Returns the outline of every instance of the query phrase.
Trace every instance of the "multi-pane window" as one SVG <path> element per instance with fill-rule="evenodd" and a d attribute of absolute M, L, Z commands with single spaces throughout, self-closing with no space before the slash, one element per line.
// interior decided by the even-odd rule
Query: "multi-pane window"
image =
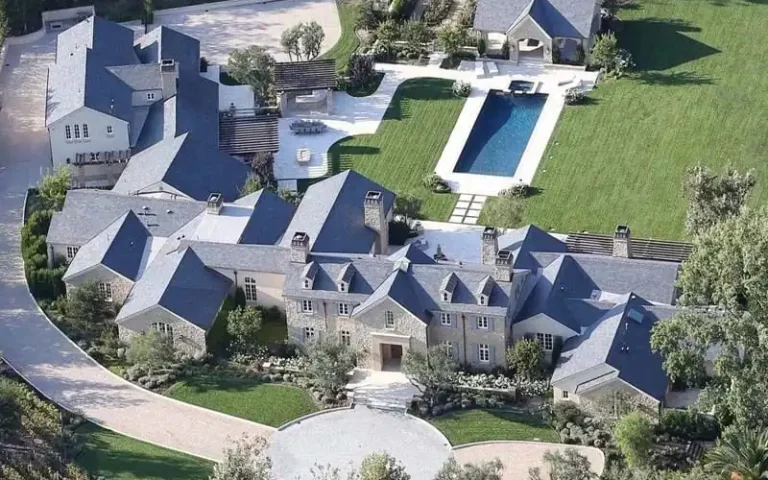
<path fill-rule="evenodd" d="M 450 300 L 450 296 L 448 292 L 443 292 L 442 295 L 442 301 L 445 302 L 449 302 Z"/>
<path fill-rule="evenodd" d="M 444 341 L 442 345 L 445 352 L 445 353 L 448 357 L 453 359 L 454 355 L 453 354 L 453 343 L 450 341 Z"/>
<path fill-rule="evenodd" d="M 151 329 L 155 330 L 166 336 L 171 337 L 173 336 L 173 329 L 171 325 L 166 323 L 161 322 L 151 323 Z"/>
<path fill-rule="evenodd" d="M 480 329 L 488 329 L 489 327 L 489 322 L 488 317 L 484 316 L 477 316 L 476 319 L 477 328 Z"/>
<path fill-rule="evenodd" d="M 313 313 L 314 309 L 313 308 L 313 302 L 310 300 L 302 300 L 301 303 L 301 311 L 304 313 Z"/>
<path fill-rule="evenodd" d="M 112 125 L 108 125 L 106 128 L 106 131 L 107 135 L 113 135 L 113 127 Z"/>
<path fill-rule="evenodd" d="M 487 297 L 484 295 L 480 295 L 479 300 L 479 304 L 482 305 L 486 305 L 487 303 Z"/>
<path fill-rule="evenodd" d="M 347 292 L 347 287 L 346 283 L 342 282 L 339 282 L 338 287 L 338 291 L 343 293 L 346 292 Z"/>
<path fill-rule="evenodd" d="M 244 277 L 244 287 L 246 300 L 253 302 L 257 301 L 257 293 L 256 282 L 254 278 L 250 277 Z"/>
<path fill-rule="evenodd" d="M 339 303 L 338 306 L 338 314 L 343 316 L 347 316 L 350 314 L 350 310 L 349 305 L 348 303 Z"/>
<path fill-rule="evenodd" d="M 351 335 L 350 331 L 343 330 L 341 331 L 340 332 L 340 337 L 342 345 L 351 346 Z"/>
<path fill-rule="evenodd" d="M 479 344 L 478 349 L 479 357 L 479 361 L 483 363 L 489 363 L 490 361 L 490 349 L 489 345 L 485 344 Z"/>
<path fill-rule="evenodd" d="M 72 138 L 72 132 L 71 127 L 70 125 L 66 125 L 65 128 L 65 136 L 66 140 L 71 140 Z"/>
<path fill-rule="evenodd" d="M 303 282 L 303 288 L 306 289 L 311 289 L 311 283 L 309 279 L 304 279 Z"/>
<path fill-rule="evenodd" d="M 385 328 L 390 329 L 394 329 L 395 327 L 395 320 L 394 315 L 392 311 L 386 311 L 385 314 Z"/>
<path fill-rule="evenodd" d="M 536 337 L 537 342 L 542 346 L 543 350 L 548 351 L 553 351 L 554 338 L 552 334 L 538 333 L 537 332 Z"/>
<path fill-rule="evenodd" d="M 151 92 L 150 92 L 148 93 L 147 94 L 147 100 L 154 100 L 155 98 L 155 93 Z"/>
<path fill-rule="evenodd" d="M 568 399 L 569 397 L 569 392 L 567 390 L 563 390 L 562 393 L 562 398 L 564 399 Z"/>
<path fill-rule="evenodd" d="M 314 341 L 315 337 L 315 331 L 314 327 L 305 327 L 304 330 L 304 337 L 305 343 L 308 343 Z"/>
<path fill-rule="evenodd" d="M 98 283 L 98 287 L 99 293 L 102 298 L 103 299 L 107 301 L 112 301 L 112 293 L 111 284 L 109 283 L 105 283 L 101 282 L 103 283 Z"/>
<path fill-rule="evenodd" d="M 80 128 L 79 124 L 75 124 L 74 127 L 74 137 L 75 139 L 79 139 L 80 137 Z"/>
<path fill-rule="evenodd" d="M 66 255 L 67 259 L 71 261 L 76 255 L 79 249 L 79 247 L 73 246 L 67 246 L 67 248 Z"/>
<path fill-rule="evenodd" d="M 450 314 L 445 312 L 441 312 L 440 315 L 440 319 L 441 325 L 446 326 L 451 326 L 451 318 Z"/>
<path fill-rule="evenodd" d="M 88 125 L 87 124 L 83 124 L 82 126 L 83 130 L 83 137 L 84 139 L 88 139 L 89 137 Z"/>

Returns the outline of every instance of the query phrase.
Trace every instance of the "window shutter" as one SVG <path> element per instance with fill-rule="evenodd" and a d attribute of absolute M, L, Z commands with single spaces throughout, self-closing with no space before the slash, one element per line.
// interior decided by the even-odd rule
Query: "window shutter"
<path fill-rule="evenodd" d="M 479 361 L 479 345 L 477 344 L 473 344 L 472 347 L 472 362 L 474 363 L 478 363 Z"/>
<path fill-rule="evenodd" d="M 493 317 L 489 317 L 488 320 L 488 327 L 490 331 L 494 331 L 494 319 Z"/>
<path fill-rule="evenodd" d="M 450 314 L 451 321 L 451 325 L 453 328 L 457 328 L 457 321 L 458 315 L 454 314 Z"/>
<path fill-rule="evenodd" d="M 471 329 L 473 330 L 477 330 L 477 317 L 472 317 L 471 324 Z"/>
<path fill-rule="evenodd" d="M 452 342 L 452 346 L 453 356 L 454 360 L 459 361 L 459 347 L 457 342 Z"/>
<path fill-rule="evenodd" d="M 494 345 L 490 345 L 489 349 L 490 357 L 490 363 L 491 365 L 495 365 L 496 363 L 495 358 L 496 360 L 495 353 L 495 347 Z"/>
<path fill-rule="evenodd" d="M 303 311 L 302 308 L 302 304 L 301 300 L 297 300 L 296 303 L 296 308 L 297 312 L 301 313 Z"/>

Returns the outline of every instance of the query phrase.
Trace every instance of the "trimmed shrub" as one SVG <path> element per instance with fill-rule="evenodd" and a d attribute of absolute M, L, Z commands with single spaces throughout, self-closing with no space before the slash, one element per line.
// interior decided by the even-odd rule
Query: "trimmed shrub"
<path fill-rule="evenodd" d="M 487 48 L 487 46 L 486 42 L 483 38 L 479 38 L 477 42 L 477 47 L 478 53 L 480 56 L 484 56 L 486 52 Z"/>
<path fill-rule="evenodd" d="M 576 88 L 571 88 L 566 91 L 565 98 L 565 103 L 568 105 L 573 105 L 580 104 L 584 102 L 586 98 L 586 94 L 580 89 Z"/>
<path fill-rule="evenodd" d="M 719 435 L 719 424 L 714 418 L 695 411 L 669 410 L 663 414 L 661 421 L 657 427 L 658 433 L 690 440 L 714 441 Z"/>
<path fill-rule="evenodd" d="M 423 183 L 426 188 L 431 191 L 435 193 L 447 193 L 451 191 L 450 187 L 447 184 L 440 176 L 433 172 L 427 174 L 423 179 Z"/>
<path fill-rule="evenodd" d="M 463 97 L 465 98 L 469 96 L 471 92 L 471 85 L 467 82 L 462 81 L 458 80 L 453 83 L 452 87 L 452 91 L 455 96 L 459 97 Z"/>
<path fill-rule="evenodd" d="M 583 417 L 583 414 L 579 407 L 573 402 L 569 401 L 562 401 L 555 404 L 553 408 L 553 413 L 555 428 L 558 430 L 562 430 L 569 423 L 578 423 L 579 418 Z"/>

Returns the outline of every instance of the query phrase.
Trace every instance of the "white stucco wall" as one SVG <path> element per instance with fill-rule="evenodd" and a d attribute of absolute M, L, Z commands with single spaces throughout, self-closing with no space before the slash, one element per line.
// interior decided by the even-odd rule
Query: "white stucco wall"
<path fill-rule="evenodd" d="M 74 164 L 76 153 L 105 152 L 109 151 L 130 150 L 129 135 L 129 123 L 122 120 L 88 108 L 81 108 L 54 123 L 48 127 L 51 145 L 52 157 L 54 166 L 66 165 L 67 158 Z M 74 124 L 80 124 L 81 133 L 81 140 L 74 139 Z M 86 140 L 82 138 L 82 124 L 87 124 L 90 138 Z M 70 125 L 72 130 L 72 141 L 66 141 L 65 125 Z M 111 136 L 107 134 L 107 125 L 113 126 L 113 132 Z"/>

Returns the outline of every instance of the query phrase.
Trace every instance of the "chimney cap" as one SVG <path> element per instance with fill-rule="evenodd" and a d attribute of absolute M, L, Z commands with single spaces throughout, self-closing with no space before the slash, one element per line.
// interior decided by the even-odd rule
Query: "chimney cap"
<path fill-rule="evenodd" d="M 494 239 L 498 237 L 498 231 L 496 227 L 488 226 L 484 228 L 482 235 L 483 239 Z"/>
<path fill-rule="evenodd" d="M 614 236 L 616 237 L 614 238 L 626 238 L 630 237 L 630 229 L 628 225 L 618 225 L 616 228 Z"/>
<path fill-rule="evenodd" d="M 210 205 L 217 205 L 222 203 L 222 197 L 220 193 L 211 193 L 208 198 L 207 203 Z"/>
<path fill-rule="evenodd" d="M 380 191 L 368 191 L 365 196 L 365 202 L 368 203 L 379 203 L 381 200 L 382 196 L 382 192 Z"/>
<path fill-rule="evenodd" d="M 506 250 L 502 250 L 497 253 L 496 259 L 496 265 L 511 265 L 513 257 L 512 251 Z"/>
<path fill-rule="evenodd" d="M 161 59 L 161 66 L 175 66 L 175 60 L 173 59 Z"/>
<path fill-rule="evenodd" d="M 291 242 L 292 246 L 304 246 L 308 244 L 309 238 L 309 236 L 304 232 L 295 232 L 292 238 Z"/>

